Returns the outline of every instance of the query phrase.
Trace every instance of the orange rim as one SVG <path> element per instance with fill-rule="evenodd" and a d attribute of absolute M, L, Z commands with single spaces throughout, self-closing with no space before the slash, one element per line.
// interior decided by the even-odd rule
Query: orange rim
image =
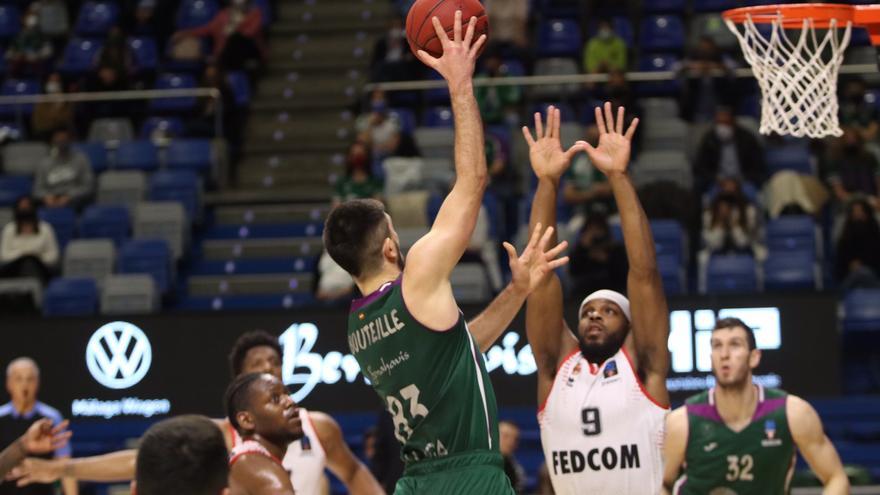
<path fill-rule="evenodd" d="M 738 8 L 729 10 L 723 13 L 724 18 L 739 24 L 744 23 L 749 16 L 755 24 L 771 24 L 779 22 L 786 29 L 803 27 L 803 19 L 812 19 L 815 27 L 820 28 L 826 28 L 830 26 L 832 20 L 836 19 L 839 27 L 852 20 L 855 25 L 856 11 L 855 6 L 843 4 L 826 4 L 806 3 L 802 4 L 764 5 Z"/>

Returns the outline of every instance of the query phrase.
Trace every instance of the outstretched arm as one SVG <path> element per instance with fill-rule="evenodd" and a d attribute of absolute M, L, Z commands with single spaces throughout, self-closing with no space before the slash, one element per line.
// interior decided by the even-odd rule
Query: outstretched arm
<path fill-rule="evenodd" d="M 787 399 L 786 412 L 789 425 L 793 440 L 810 467 L 824 485 L 823 493 L 827 495 L 849 494 L 849 482 L 835 447 L 825 433 L 820 419 L 814 408 L 810 404 L 798 397 L 789 395 Z"/>
<path fill-rule="evenodd" d="M 341 429 L 332 417 L 324 413 L 309 411 L 308 415 L 312 422 L 326 455 L 327 466 L 330 470 L 346 487 L 349 493 L 353 495 L 384 495 L 385 491 L 379 484 L 367 467 L 352 453 L 345 441 Z"/>
<path fill-rule="evenodd" d="M 542 404 L 552 385 L 559 359 L 576 345 L 576 341 L 568 334 L 563 316 L 563 293 L 561 283 L 557 275 L 551 271 L 538 284 L 527 300 L 526 321 L 527 336 L 538 367 L 538 403 Z M 556 226 L 556 204 L 559 181 L 579 148 L 563 150 L 559 137 L 561 115 L 559 110 L 551 106 L 547 112 L 546 130 L 540 114 L 535 113 L 535 138 L 527 127 L 523 127 L 523 133 L 528 145 L 531 166 L 538 179 L 538 187 L 532 204 L 529 227 L 533 231 L 537 225 Z M 551 235 L 550 244 L 556 243 L 555 235 Z"/>
<path fill-rule="evenodd" d="M 435 16 L 432 21 L 443 48 L 443 56 L 437 59 L 420 50 L 418 56 L 422 62 L 439 72 L 447 80 L 454 114 L 456 182 L 441 207 L 430 232 L 411 247 L 403 277 L 404 296 L 413 315 L 423 323 L 430 322 L 430 327 L 439 330 L 450 328 L 459 319 L 459 310 L 454 299 L 449 278 L 452 271 L 466 249 L 475 227 L 488 177 L 485 155 L 483 130 L 477 104 L 473 92 L 472 79 L 476 57 L 486 38 L 482 35 L 473 41 L 476 19 L 472 17 L 462 38 L 461 11 L 456 11 L 454 37 L 451 41 Z"/>
<path fill-rule="evenodd" d="M 14 467 L 23 461 L 28 454 L 45 454 L 65 446 L 71 436 L 71 432 L 65 430 L 69 422 L 63 421 L 53 428 L 51 419 L 41 419 L 31 425 L 23 435 L 0 453 L 0 480 L 4 479 Z"/>
<path fill-rule="evenodd" d="M 504 246 L 507 251 L 512 275 L 511 283 L 492 301 L 488 307 L 468 324 L 470 330 L 482 352 L 486 352 L 508 327 L 521 308 L 528 295 L 540 285 L 547 274 L 568 262 L 568 256 L 556 259 L 567 247 L 567 242 L 563 242 L 548 251 L 547 247 L 554 231 L 553 227 L 549 227 L 542 235 L 542 227 L 539 223 L 535 228 L 527 246 L 521 256 L 517 257 L 515 248 L 505 241 Z"/>
<path fill-rule="evenodd" d="M 96 456 L 80 458 L 70 458 L 47 460 L 36 458 L 27 458 L 13 473 L 14 477 L 18 478 L 18 486 L 24 486 L 33 483 L 52 483 L 62 477 L 83 481 L 100 482 L 115 482 L 134 480 L 137 452 L 135 448 Z"/>
<path fill-rule="evenodd" d="M 624 134 L 624 107 L 619 107 L 616 122 L 613 115 L 611 104 L 606 102 L 603 110 L 597 107 L 595 113 L 600 135 L 599 146 L 595 147 L 583 141 L 579 143 L 589 155 L 593 164 L 607 176 L 621 217 L 621 224 L 629 265 L 627 291 L 631 306 L 632 320 L 631 325 L 637 369 L 650 396 L 661 404 L 668 404 L 669 400 L 665 382 L 669 366 L 667 344 L 669 332 L 668 308 L 657 264 L 653 238 L 649 223 L 628 173 L 632 137 L 638 124 L 635 118 Z"/>

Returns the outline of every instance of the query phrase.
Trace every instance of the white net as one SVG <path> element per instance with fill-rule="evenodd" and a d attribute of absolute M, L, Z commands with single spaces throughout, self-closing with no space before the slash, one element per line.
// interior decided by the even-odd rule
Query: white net
<path fill-rule="evenodd" d="M 852 23 L 847 22 L 844 29 L 838 29 L 838 21 L 832 20 L 829 28 L 824 33 L 818 33 L 811 18 L 805 19 L 796 40 L 791 39 L 781 23 L 781 18 L 769 24 L 756 24 L 749 15 L 740 25 L 726 19 L 727 26 L 738 38 L 746 60 L 751 66 L 762 91 L 760 132 L 764 135 L 774 133 L 803 137 L 817 138 L 842 135 L 838 120 L 837 80 L 845 49 L 849 43 Z"/>

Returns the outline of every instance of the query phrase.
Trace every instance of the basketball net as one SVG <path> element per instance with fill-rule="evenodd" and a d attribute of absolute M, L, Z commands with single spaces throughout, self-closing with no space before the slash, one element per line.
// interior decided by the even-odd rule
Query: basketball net
<path fill-rule="evenodd" d="M 746 60 L 752 67 L 754 75 L 759 83 L 762 95 L 760 133 L 767 135 L 773 133 L 803 137 L 817 138 L 842 135 L 838 120 L 837 79 L 844 52 L 850 41 L 851 23 L 847 22 L 840 37 L 837 20 L 832 20 L 824 36 L 817 33 L 812 19 L 804 18 L 798 39 L 792 40 L 782 25 L 782 14 L 777 14 L 779 19 L 769 24 L 755 24 L 750 16 L 738 24 L 728 19 L 724 21 L 738 39 Z M 769 38 L 758 29 L 758 25 L 770 27 Z"/>

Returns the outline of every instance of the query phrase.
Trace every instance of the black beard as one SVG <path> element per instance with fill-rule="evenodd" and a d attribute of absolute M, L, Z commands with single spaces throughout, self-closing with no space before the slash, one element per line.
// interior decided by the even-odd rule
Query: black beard
<path fill-rule="evenodd" d="M 602 344 L 593 344 L 589 345 L 585 344 L 582 338 L 578 338 L 578 345 L 583 356 L 591 363 L 600 364 L 615 354 L 621 349 L 627 333 L 623 332 L 619 338 L 611 336 Z"/>

